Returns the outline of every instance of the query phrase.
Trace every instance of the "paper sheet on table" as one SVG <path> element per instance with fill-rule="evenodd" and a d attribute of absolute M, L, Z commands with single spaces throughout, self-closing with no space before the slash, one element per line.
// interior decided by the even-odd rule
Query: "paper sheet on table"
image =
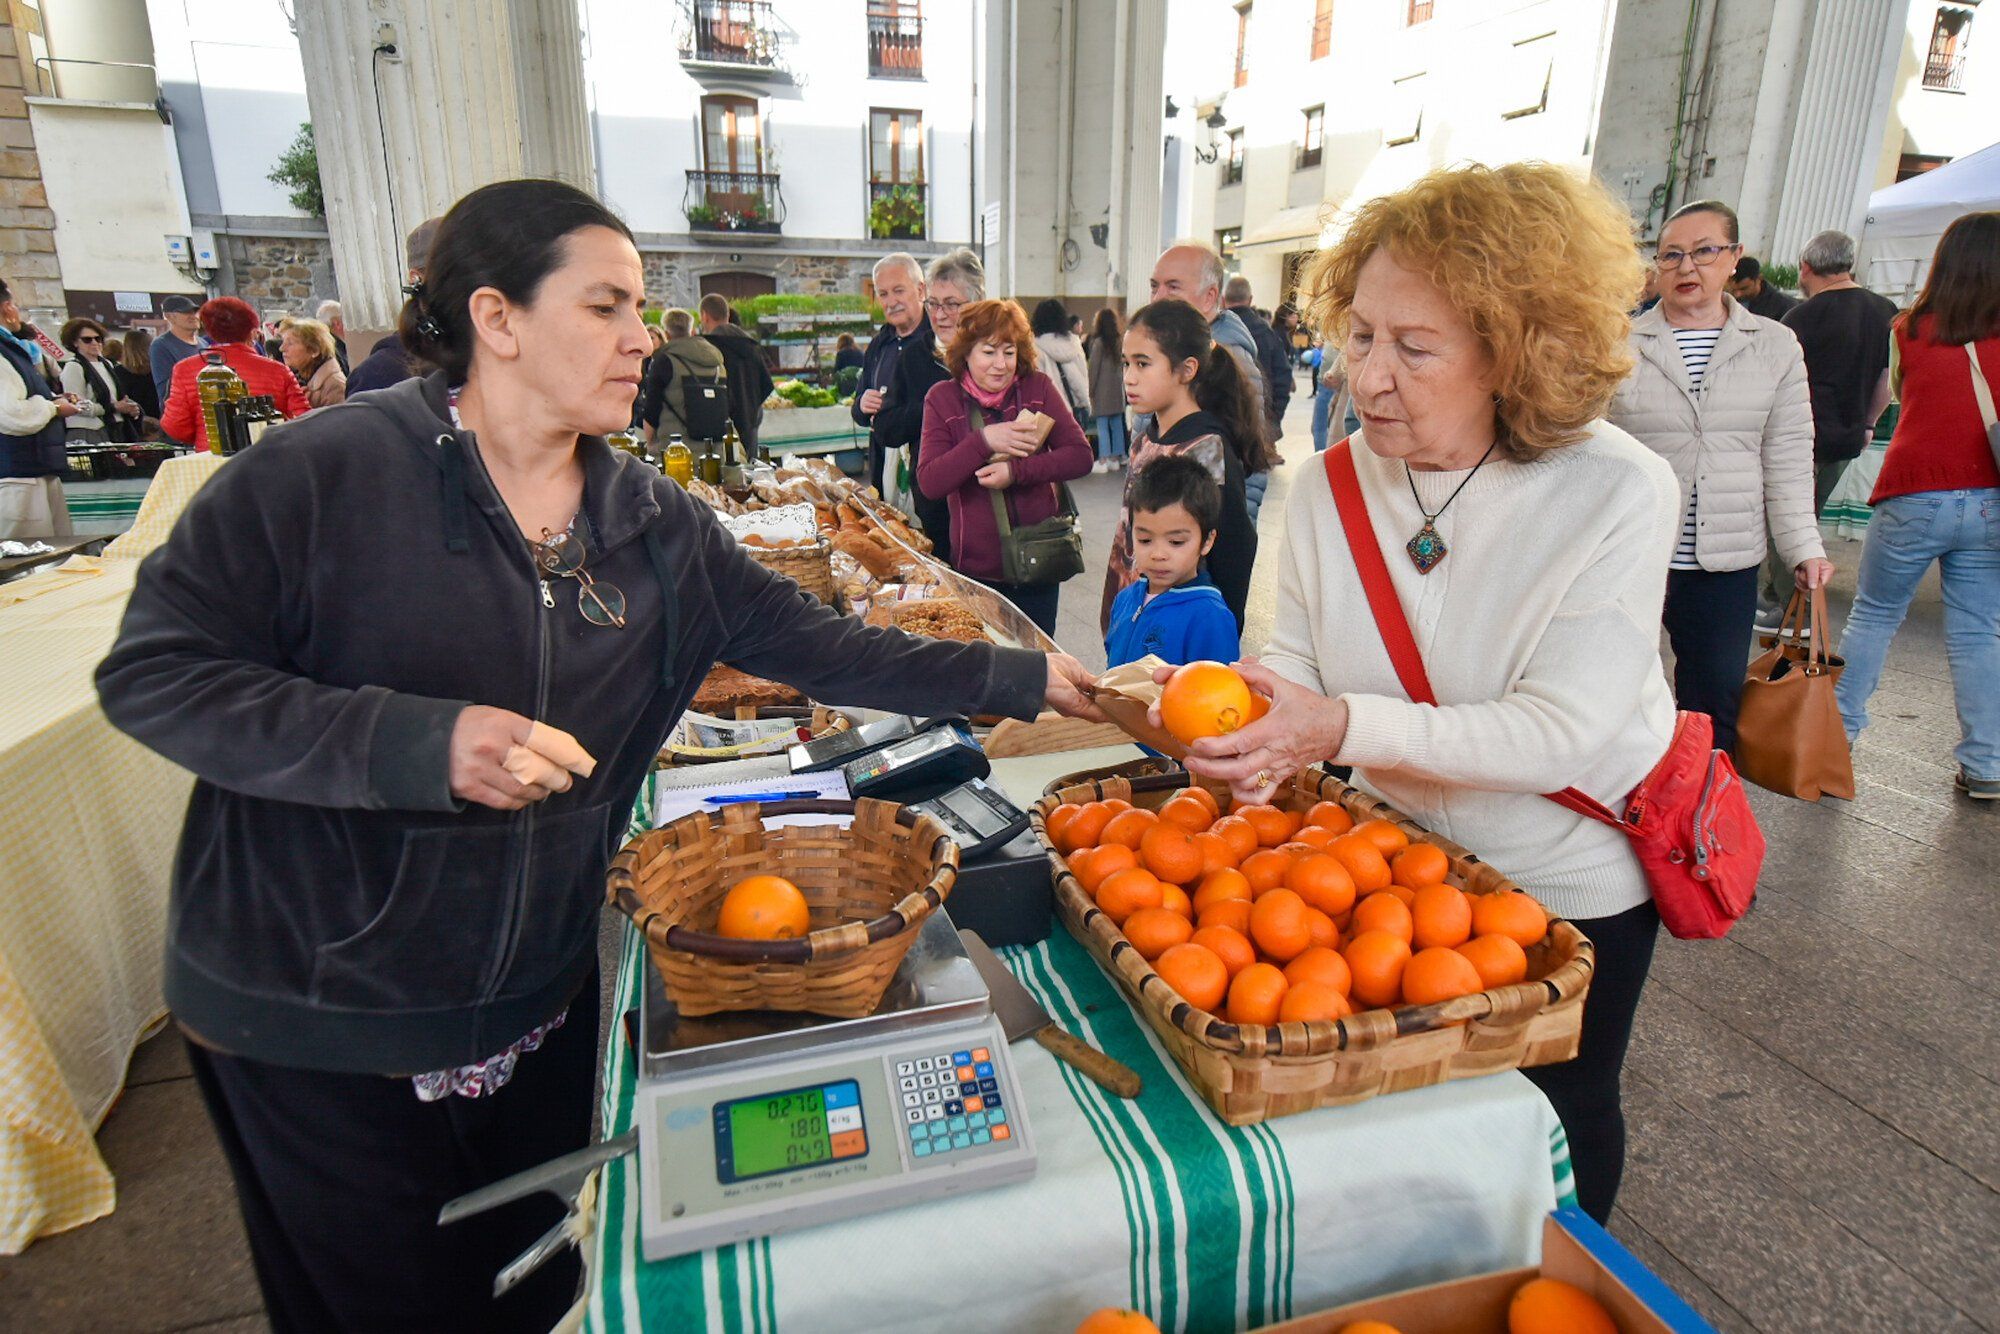
<path fill-rule="evenodd" d="M 725 808 L 709 802 L 712 797 L 780 793 L 809 793 L 811 799 L 848 800 L 850 793 L 844 773 L 837 769 L 813 774 L 786 774 L 656 790 L 654 824 L 656 828 L 698 810 L 716 814 Z M 849 825 L 853 817 L 844 815 L 797 814 L 765 820 L 767 827 L 787 825 Z"/>

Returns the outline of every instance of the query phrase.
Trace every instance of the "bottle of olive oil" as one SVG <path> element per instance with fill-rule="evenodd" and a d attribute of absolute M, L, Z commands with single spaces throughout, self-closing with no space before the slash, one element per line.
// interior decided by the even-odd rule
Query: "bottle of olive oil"
<path fill-rule="evenodd" d="M 220 351 L 210 350 L 204 353 L 205 364 L 196 377 L 198 395 L 210 448 L 219 452 L 223 449 L 223 426 L 215 406 L 224 400 L 241 401 L 247 397 L 247 385 L 225 361 Z"/>
<path fill-rule="evenodd" d="M 662 455 L 662 467 L 667 476 L 684 487 L 694 479 L 694 456 L 679 433 L 673 433 Z"/>

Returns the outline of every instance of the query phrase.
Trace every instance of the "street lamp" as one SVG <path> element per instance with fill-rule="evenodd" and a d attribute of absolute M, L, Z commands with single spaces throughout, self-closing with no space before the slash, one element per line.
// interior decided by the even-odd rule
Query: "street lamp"
<path fill-rule="evenodd" d="M 1203 164 L 1213 164 L 1219 156 L 1219 149 L 1216 139 L 1218 133 L 1226 127 L 1228 121 L 1217 105 L 1201 123 L 1208 129 L 1208 141 L 1206 146 L 1198 146 L 1195 150 L 1196 160 Z"/>

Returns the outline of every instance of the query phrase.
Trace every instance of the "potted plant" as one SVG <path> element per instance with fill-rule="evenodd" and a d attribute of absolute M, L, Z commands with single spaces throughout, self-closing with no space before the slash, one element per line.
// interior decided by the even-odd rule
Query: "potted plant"
<path fill-rule="evenodd" d="M 718 220 L 717 209 L 707 204 L 694 204 L 686 207 L 684 211 L 688 222 L 693 226 L 714 226 Z"/>

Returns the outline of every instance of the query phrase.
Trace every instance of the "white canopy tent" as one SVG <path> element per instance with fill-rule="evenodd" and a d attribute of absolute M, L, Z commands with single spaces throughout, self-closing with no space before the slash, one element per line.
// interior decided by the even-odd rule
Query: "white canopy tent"
<path fill-rule="evenodd" d="M 1924 173 L 1872 193 L 1860 246 L 1866 263 L 1861 279 L 1865 285 L 1905 305 L 1915 299 L 1927 275 L 1932 255 L 1942 234 L 1953 220 L 1970 212 L 2000 209 L 2000 142 Z"/>

